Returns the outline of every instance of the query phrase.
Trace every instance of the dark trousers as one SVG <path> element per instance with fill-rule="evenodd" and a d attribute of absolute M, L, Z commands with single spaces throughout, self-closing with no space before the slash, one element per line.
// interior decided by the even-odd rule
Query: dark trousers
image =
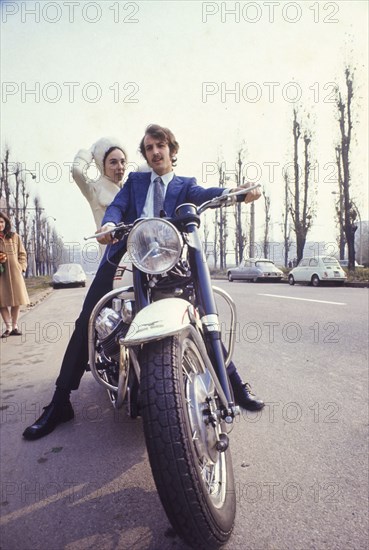
<path fill-rule="evenodd" d="M 117 265 L 123 255 L 124 251 L 120 251 L 109 260 L 113 263 L 106 262 L 99 268 L 86 296 L 81 313 L 75 324 L 75 328 L 65 352 L 59 375 L 56 382 L 57 389 L 67 392 L 78 389 L 82 377 L 88 365 L 88 324 L 91 313 L 97 302 L 107 293 L 112 290 L 114 277 Z M 236 367 L 232 361 L 227 369 L 229 377 L 236 372 Z"/>
<path fill-rule="evenodd" d="M 75 324 L 75 328 L 68 345 L 63 359 L 59 376 L 56 382 L 57 388 L 68 391 L 74 390 L 78 389 L 82 377 L 88 364 L 88 324 L 91 313 L 97 302 L 107 293 L 112 290 L 113 284 L 113 279 L 116 271 L 116 267 L 123 255 L 124 251 L 120 251 L 113 256 L 109 261 L 113 263 L 106 262 L 100 266 L 86 296 L 81 312 Z"/>

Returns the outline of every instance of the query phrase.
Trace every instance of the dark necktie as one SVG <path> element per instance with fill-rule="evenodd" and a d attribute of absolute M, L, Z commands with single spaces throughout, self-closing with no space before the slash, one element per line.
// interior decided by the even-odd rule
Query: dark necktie
<path fill-rule="evenodd" d="M 160 217 L 160 213 L 163 209 L 164 205 L 164 194 L 163 189 L 164 185 L 162 180 L 159 176 L 153 180 L 154 186 L 154 194 L 153 209 L 154 217 Z"/>

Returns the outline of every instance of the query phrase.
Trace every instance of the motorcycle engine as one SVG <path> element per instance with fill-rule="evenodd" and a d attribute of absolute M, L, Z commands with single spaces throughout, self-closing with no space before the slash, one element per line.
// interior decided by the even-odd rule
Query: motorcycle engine
<path fill-rule="evenodd" d="M 180 260 L 172 270 L 171 270 L 165 275 L 152 276 L 148 286 L 151 288 L 152 297 L 153 301 L 157 301 L 166 298 L 175 296 L 180 297 L 192 303 L 194 298 L 194 293 L 192 281 L 192 275 L 188 263 L 184 260 Z"/>
<path fill-rule="evenodd" d="M 123 307 L 116 306 L 122 301 L 117 299 L 115 304 L 113 304 L 114 309 L 107 307 L 101 310 L 96 320 L 95 325 L 97 336 L 104 354 L 106 358 L 119 362 L 120 348 L 119 343 L 119 339 L 127 333 L 132 316 L 132 306 L 125 302 Z"/>

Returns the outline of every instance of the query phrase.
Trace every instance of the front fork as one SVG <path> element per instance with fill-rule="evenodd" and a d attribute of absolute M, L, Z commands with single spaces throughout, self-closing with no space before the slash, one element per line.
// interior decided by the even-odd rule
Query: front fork
<path fill-rule="evenodd" d="M 191 269 L 194 270 L 194 280 L 196 296 L 200 311 L 201 321 L 204 328 L 206 344 L 216 373 L 228 403 L 228 407 L 232 412 L 234 409 L 234 404 L 229 384 L 226 368 L 223 344 L 222 346 L 219 318 L 215 301 L 208 264 L 204 255 L 198 229 L 200 222 L 196 212 L 196 208 L 192 205 L 187 204 L 178 208 L 177 215 L 187 217 L 186 230 L 188 235 L 187 242 L 189 249 L 189 253 Z M 231 350 L 228 351 L 227 362 L 229 363 Z M 231 313 L 235 316 L 235 307 Z M 234 339 L 232 337 L 232 349 Z"/>

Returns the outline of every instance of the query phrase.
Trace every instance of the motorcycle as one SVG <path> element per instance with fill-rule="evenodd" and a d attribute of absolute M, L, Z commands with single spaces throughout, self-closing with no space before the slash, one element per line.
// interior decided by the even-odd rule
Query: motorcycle
<path fill-rule="evenodd" d="M 198 207 L 191 204 L 182 204 L 176 210 L 174 217 L 140 219 L 129 225 L 121 224 L 94 237 L 112 232 L 115 239 L 126 239 L 127 256 L 132 265 L 132 284 L 115 288 L 104 296 L 96 305 L 90 317 L 88 331 L 90 369 L 96 381 L 107 390 L 113 406 L 119 409 L 125 405 L 130 418 L 141 416 L 151 469 L 160 499 L 170 522 L 178 535 L 193 548 L 219 548 L 230 538 L 235 520 L 236 504 L 229 435 L 239 410 L 234 401 L 226 370 L 233 353 L 236 328 L 236 309 L 232 298 L 223 290 L 212 285 L 199 231 L 201 214 L 209 208 L 220 208 L 245 199 L 245 189 L 215 198 Z M 221 343 L 220 324 L 216 304 L 216 295 L 224 299 L 230 310 L 231 326 L 227 348 Z"/>

